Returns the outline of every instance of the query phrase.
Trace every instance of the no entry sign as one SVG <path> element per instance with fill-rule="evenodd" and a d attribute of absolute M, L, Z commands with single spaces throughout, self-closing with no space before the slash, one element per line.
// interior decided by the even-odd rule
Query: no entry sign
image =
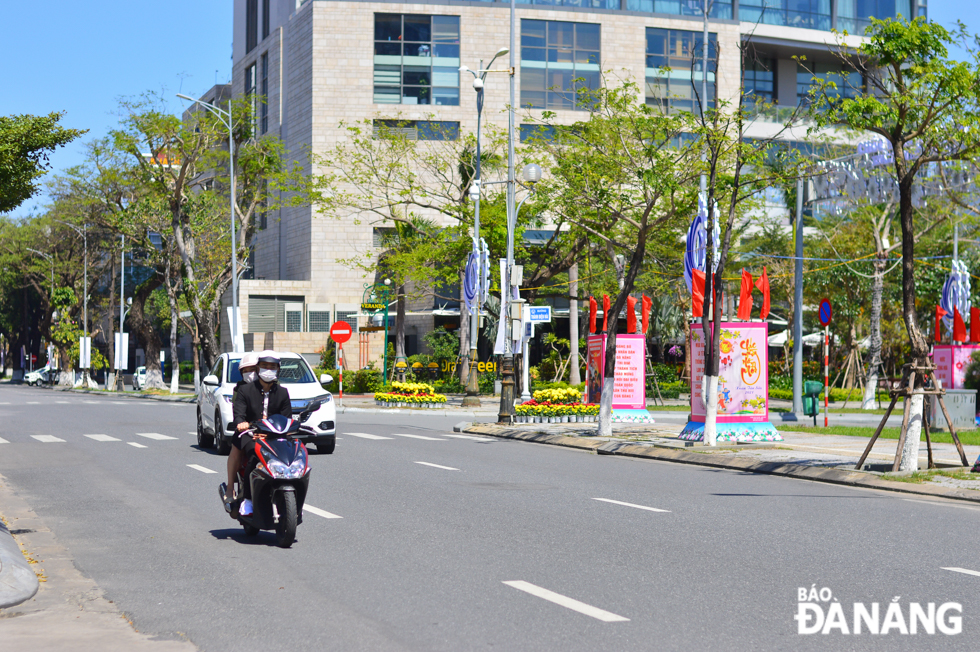
<path fill-rule="evenodd" d="M 832 307 L 829 299 L 825 298 L 820 301 L 818 314 L 821 325 L 828 326 L 832 317 Z"/>
<path fill-rule="evenodd" d="M 345 321 L 337 321 L 330 327 L 330 336 L 332 340 L 339 344 L 342 344 L 349 340 L 352 334 L 351 326 Z"/>

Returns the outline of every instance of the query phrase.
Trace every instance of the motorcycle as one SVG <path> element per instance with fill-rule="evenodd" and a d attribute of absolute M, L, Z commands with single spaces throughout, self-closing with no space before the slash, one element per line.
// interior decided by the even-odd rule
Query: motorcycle
<path fill-rule="evenodd" d="M 254 536 L 261 530 L 275 530 L 277 545 L 283 548 L 289 548 L 294 541 L 297 526 L 302 523 L 302 510 L 308 488 L 310 470 L 308 452 L 303 442 L 292 438 L 304 427 L 301 423 L 320 407 L 320 401 L 315 401 L 295 419 L 274 415 L 253 424 L 246 433 L 258 435 L 238 472 L 238 487 L 244 487 L 245 475 L 251 455 L 256 457 L 256 465 L 247 478 L 251 488 L 253 511 L 251 515 L 241 515 L 238 510 L 244 497 L 240 496 L 229 502 L 225 502 L 226 483 L 220 485 L 219 492 L 225 511 L 242 525 L 247 536 Z M 235 424 L 229 424 L 228 429 L 233 430 Z"/>

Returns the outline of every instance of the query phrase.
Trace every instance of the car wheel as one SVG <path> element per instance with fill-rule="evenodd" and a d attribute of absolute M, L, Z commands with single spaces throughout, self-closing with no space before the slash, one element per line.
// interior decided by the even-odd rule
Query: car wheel
<path fill-rule="evenodd" d="M 217 451 L 220 455 L 228 455 L 231 449 L 231 445 L 227 440 L 222 428 L 223 425 L 220 411 L 216 411 L 214 421 L 214 438 L 216 443 Z"/>
<path fill-rule="evenodd" d="M 207 449 L 214 447 L 214 438 L 206 433 L 203 423 L 200 410 L 198 408 L 197 413 L 197 442 L 200 448 Z"/>
<path fill-rule="evenodd" d="M 315 441 L 317 454 L 331 454 L 334 452 L 336 439 L 332 437 L 330 438 L 324 438 Z"/>

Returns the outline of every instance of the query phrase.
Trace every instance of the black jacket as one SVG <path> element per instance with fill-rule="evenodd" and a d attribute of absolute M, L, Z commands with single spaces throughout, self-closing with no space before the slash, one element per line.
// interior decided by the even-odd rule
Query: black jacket
<path fill-rule="evenodd" d="M 253 382 L 240 385 L 234 395 L 233 406 L 234 421 L 236 425 L 243 422 L 252 423 L 262 419 L 263 397 L 263 392 L 259 379 Z M 292 418 L 292 410 L 288 390 L 277 382 L 270 387 L 267 416 L 278 414 Z"/>

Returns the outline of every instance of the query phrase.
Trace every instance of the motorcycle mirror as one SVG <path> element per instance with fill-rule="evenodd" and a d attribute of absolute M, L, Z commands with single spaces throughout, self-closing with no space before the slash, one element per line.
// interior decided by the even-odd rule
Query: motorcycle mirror
<path fill-rule="evenodd" d="M 226 426 L 227 431 L 233 432 L 236 430 L 236 426 L 234 423 L 230 423 Z"/>

